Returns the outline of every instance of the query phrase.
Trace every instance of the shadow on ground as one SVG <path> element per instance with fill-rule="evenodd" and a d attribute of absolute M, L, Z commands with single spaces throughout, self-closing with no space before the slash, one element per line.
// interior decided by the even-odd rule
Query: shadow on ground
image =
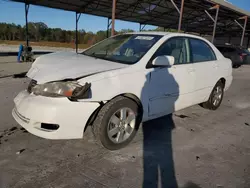
<path fill-rule="evenodd" d="M 153 120 L 147 122 L 143 124 L 143 133 L 144 137 L 143 146 L 143 156 L 144 164 L 143 162 L 144 169 L 143 188 L 159 188 L 157 187 L 166 188 L 177 188 L 178 185 L 175 174 L 173 154 L 172 147 L 172 131 L 175 127 L 174 120 L 173 122 L 172 114 Z M 199 186 L 189 181 L 183 188 L 199 188 Z"/>

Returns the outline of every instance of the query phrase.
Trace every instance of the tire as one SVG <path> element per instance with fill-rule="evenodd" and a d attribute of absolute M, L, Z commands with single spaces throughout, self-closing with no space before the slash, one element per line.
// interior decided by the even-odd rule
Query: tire
<path fill-rule="evenodd" d="M 126 97 L 120 96 L 115 98 L 103 106 L 100 110 L 93 124 L 92 129 L 97 144 L 101 145 L 110 150 L 117 150 L 122 148 L 128 145 L 132 140 L 136 134 L 140 124 L 142 116 L 141 109 L 137 104 L 137 103 Z M 123 142 L 122 139 L 126 139 Z"/>
<path fill-rule="evenodd" d="M 201 104 L 202 107 L 210 110 L 217 110 L 221 104 L 222 100 L 223 100 L 224 92 L 224 84 L 220 81 L 219 80 L 213 89 L 209 97 L 208 101 Z M 218 94 L 217 97 L 218 100 L 215 104 L 215 99 L 216 95 L 215 97 L 216 92 L 218 92 L 218 89 L 221 93 L 220 94 L 216 93 Z"/>
<path fill-rule="evenodd" d="M 233 65 L 233 68 L 237 69 L 238 68 L 242 65 L 240 65 L 236 64 L 238 65 Z"/>

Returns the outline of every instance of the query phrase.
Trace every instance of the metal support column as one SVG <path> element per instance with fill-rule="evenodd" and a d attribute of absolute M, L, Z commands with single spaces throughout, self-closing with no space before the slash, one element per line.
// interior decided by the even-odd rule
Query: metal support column
<path fill-rule="evenodd" d="M 245 23 L 244 24 L 242 36 L 241 41 L 241 46 L 243 46 L 245 34 L 246 27 L 248 19 L 248 17 L 246 16 L 243 18 L 241 19 L 245 19 Z"/>
<path fill-rule="evenodd" d="M 109 32 L 110 26 L 112 22 L 113 21 L 109 19 L 111 18 L 108 18 L 107 29 L 106 33 L 107 31 L 106 35 L 107 39 L 109 36 Z"/>
<path fill-rule="evenodd" d="M 248 17 L 246 16 L 244 16 L 238 19 L 245 19 L 244 26 L 242 26 L 236 19 L 235 21 L 242 29 L 243 30 L 242 35 L 241 41 L 240 45 L 243 46 L 245 34 L 246 27 L 248 19 Z"/>
<path fill-rule="evenodd" d="M 116 4 L 116 0 L 113 0 L 112 11 L 112 24 L 111 35 L 114 36 L 115 34 L 115 18 Z"/>
<path fill-rule="evenodd" d="M 77 13 L 76 11 L 76 25 L 75 38 L 75 45 L 76 53 L 78 53 L 78 22 L 80 18 L 81 14 L 82 13 Z"/>
<path fill-rule="evenodd" d="M 215 37 L 217 24 L 219 11 L 220 6 L 219 5 L 215 5 L 216 6 L 209 8 L 211 9 L 209 10 L 216 9 L 216 14 L 215 19 L 208 13 L 209 12 L 205 10 L 205 12 L 210 18 L 214 23 L 213 31 L 212 38 L 211 42 L 214 43 L 214 39 Z"/>
<path fill-rule="evenodd" d="M 217 5 L 216 8 L 216 13 L 214 25 L 213 31 L 212 42 L 213 44 L 214 42 L 214 41 L 216 30 L 218 18 L 219 9 L 219 5 Z"/>
<path fill-rule="evenodd" d="M 29 39 L 28 34 L 29 36 L 28 31 L 28 18 L 29 4 L 25 3 L 25 19 L 26 33 L 26 46 L 29 46 Z"/>
<path fill-rule="evenodd" d="M 182 0 L 181 4 L 181 8 L 179 18 L 178 33 L 179 32 L 181 31 L 181 27 L 183 14 L 184 4 L 184 0 Z"/>
<path fill-rule="evenodd" d="M 184 0 L 181 0 L 181 9 L 178 8 L 174 1 L 175 0 L 171 0 L 172 3 L 175 8 L 178 12 L 179 13 L 179 17 L 178 32 L 182 31 L 181 30 L 181 27 L 183 14 L 184 6 Z"/>
<path fill-rule="evenodd" d="M 139 31 L 145 30 L 144 29 L 146 25 L 147 24 L 142 25 L 140 22 Z"/>

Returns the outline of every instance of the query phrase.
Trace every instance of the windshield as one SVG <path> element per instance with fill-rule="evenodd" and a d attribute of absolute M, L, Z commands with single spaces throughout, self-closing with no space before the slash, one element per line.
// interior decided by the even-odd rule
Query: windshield
<path fill-rule="evenodd" d="M 147 52 L 162 36 L 158 35 L 151 35 L 127 34 L 123 34 L 125 35 L 120 35 L 110 38 L 107 39 L 103 41 L 83 52 L 82 54 L 93 57 L 107 60 L 125 64 L 133 64 L 139 61 Z"/>

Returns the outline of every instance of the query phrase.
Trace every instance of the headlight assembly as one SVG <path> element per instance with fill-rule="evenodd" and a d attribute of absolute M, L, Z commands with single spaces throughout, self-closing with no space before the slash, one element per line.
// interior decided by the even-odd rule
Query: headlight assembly
<path fill-rule="evenodd" d="M 91 84 L 87 83 L 83 86 L 75 82 L 50 82 L 52 83 L 48 83 L 37 85 L 34 86 L 31 91 L 33 94 L 38 95 L 49 97 L 67 97 L 73 99 L 80 99 L 89 98 L 90 94 L 90 88 Z"/>

